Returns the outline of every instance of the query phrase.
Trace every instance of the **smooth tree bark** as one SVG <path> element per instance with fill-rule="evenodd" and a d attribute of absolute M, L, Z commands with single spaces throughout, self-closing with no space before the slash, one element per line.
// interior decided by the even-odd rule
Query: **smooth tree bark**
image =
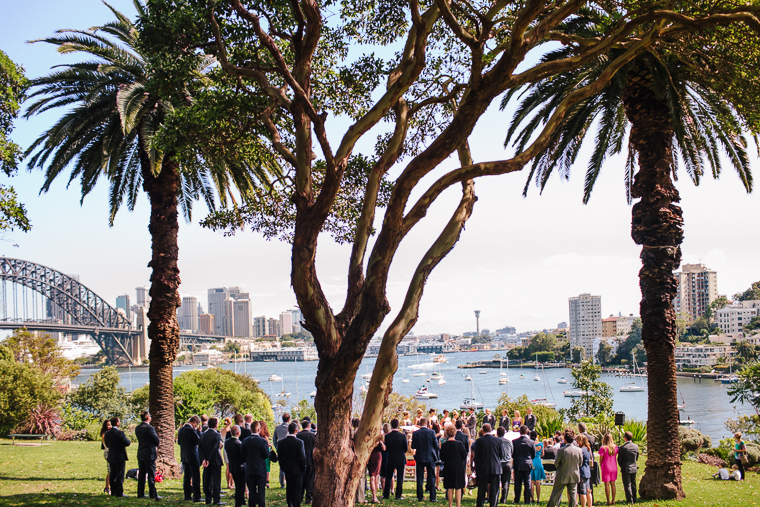
<path fill-rule="evenodd" d="M 641 253 L 642 267 L 639 274 L 642 297 L 640 308 L 642 323 L 642 340 L 647 353 L 648 391 L 647 452 L 646 468 L 639 485 L 640 496 L 644 498 L 663 499 L 681 499 L 685 497 L 682 485 L 679 432 L 679 414 L 677 406 L 677 382 L 674 351 L 677 334 L 676 317 L 673 305 L 678 285 L 674 273 L 681 261 L 681 244 L 683 240 L 683 221 L 681 209 L 676 203 L 681 200 L 671 178 L 674 169 L 672 148 L 673 134 L 668 104 L 654 93 L 651 73 L 644 65 L 637 65 L 630 72 L 623 95 L 625 111 L 631 124 L 630 143 L 638 155 L 639 168 L 632 187 L 632 197 L 641 199 L 632 207 L 632 239 L 643 248 Z"/>
<path fill-rule="evenodd" d="M 178 264 L 178 194 L 180 179 L 177 165 L 168 158 L 164 159 L 160 173 L 154 177 L 146 154 L 141 156 L 144 189 L 149 198 L 151 210 L 149 227 L 152 243 L 150 290 L 151 301 L 147 315 L 149 319 L 148 336 L 151 341 L 149 353 L 149 409 L 152 421 L 160 440 L 156 465 L 167 477 L 177 477 L 182 473 L 175 457 L 175 427 L 173 377 L 173 366 L 179 347 L 180 335 L 176 312 L 181 303 L 178 290 L 180 283 Z"/>

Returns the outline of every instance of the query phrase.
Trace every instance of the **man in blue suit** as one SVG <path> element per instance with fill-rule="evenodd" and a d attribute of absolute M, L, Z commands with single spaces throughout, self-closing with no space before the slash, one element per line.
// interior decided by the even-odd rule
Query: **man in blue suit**
<path fill-rule="evenodd" d="M 419 502 L 423 500 L 423 479 L 425 471 L 427 472 L 427 488 L 430 493 L 430 502 L 436 502 L 435 477 L 434 464 L 437 460 L 439 449 L 438 441 L 433 430 L 427 428 L 427 419 L 423 417 L 419 422 L 420 428 L 413 433 L 411 446 L 415 451 L 417 496 Z"/>
<path fill-rule="evenodd" d="M 200 436 L 198 431 L 201 421 L 200 416 L 194 415 L 188 421 L 178 432 L 178 442 L 180 446 L 181 454 L 181 459 L 184 475 L 183 479 L 184 499 L 200 502 L 201 498 L 200 487 L 200 462 L 198 452 L 198 447 Z"/>
<path fill-rule="evenodd" d="M 266 464 L 266 459 L 271 456 L 267 441 L 259 435 L 260 425 L 258 421 L 252 421 L 250 430 L 252 434 L 242 442 L 242 455 L 246 463 L 246 477 L 249 493 L 249 506 L 253 507 L 257 506 L 264 507 L 265 503 L 266 475 L 267 475 Z M 271 457 L 271 461 L 277 462 L 277 455 L 272 450 Z"/>

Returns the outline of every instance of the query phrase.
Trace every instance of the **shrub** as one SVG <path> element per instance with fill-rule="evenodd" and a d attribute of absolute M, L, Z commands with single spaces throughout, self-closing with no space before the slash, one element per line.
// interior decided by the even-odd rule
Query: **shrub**
<path fill-rule="evenodd" d="M 61 428 L 61 421 L 59 411 L 57 407 L 40 404 L 29 411 L 27 417 L 16 427 L 15 432 L 24 434 L 47 435 L 57 436 L 60 432 Z"/>
<path fill-rule="evenodd" d="M 679 427 L 679 435 L 681 451 L 682 456 L 690 452 L 695 453 L 702 449 L 708 449 L 712 447 L 712 442 L 709 436 L 705 435 L 699 431 L 691 428 Z"/>
<path fill-rule="evenodd" d="M 563 415 L 557 412 L 555 415 L 546 415 L 543 417 L 537 417 L 536 431 L 537 431 L 539 438 L 543 439 L 548 438 L 553 436 L 557 430 L 562 431 L 565 426 L 565 421 Z"/>
<path fill-rule="evenodd" d="M 632 441 L 638 444 L 645 443 L 647 435 L 647 425 L 646 421 L 640 421 L 633 419 L 628 419 L 623 426 L 619 426 L 615 428 L 615 432 L 622 441 L 623 435 L 626 431 L 630 431 L 633 435 Z M 702 447 L 711 447 L 711 442 L 709 437 L 705 436 L 707 439 L 707 445 Z"/>
<path fill-rule="evenodd" d="M 503 394 L 499 399 L 494 412 L 497 422 L 501 416 L 502 410 L 506 409 L 509 415 L 513 416 L 515 410 L 519 410 L 522 417 L 524 418 L 528 407 L 532 407 L 534 415 L 536 415 L 538 424 L 543 420 L 555 419 L 559 414 L 558 410 L 540 405 L 532 405 L 525 394 L 517 398 L 511 399 L 507 394 Z"/>
<path fill-rule="evenodd" d="M 38 369 L 32 364 L 17 363 L 6 361 L 0 361 L 0 434 L 6 434 L 10 432 L 27 418 L 31 411 L 41 405 L 48 406 L 55 406 L 61 400 L 61 394 L 54 386 L 52 378 Z"/>
<path fill-rule="evenodd" d="M 132 412 L 130 396 L 125 389 L 120 386 L 120 379 L 118 371 L 115 366 L 106 366 L 94 373 L 87 381 L 76 388 L 69 397 L 71 405 L 76 408 L 91 414 L 96 418 L 101 420 L 115 416 L 123 420 L 131 418 Z"/>

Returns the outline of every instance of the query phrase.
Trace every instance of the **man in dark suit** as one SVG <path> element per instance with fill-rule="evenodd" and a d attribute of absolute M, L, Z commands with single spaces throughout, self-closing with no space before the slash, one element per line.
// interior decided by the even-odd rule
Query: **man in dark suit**
<path fill-rule="evenodd" d="M 265 507 L 266 476 L 267 475 L 266 464 L 266 460 L 269 456 L 273 462 L 278 462 L 277 455 L 273 453 L 271 457 L 267 441 L 259 435 L 260 425 L 258 421 L 252 421 L 251 426 L 252 435 L 244 440 L 242 444 L 242 454 L 246 462 L 246 477 L 249 493 L 249 507 Z"/>
<path fill-rule="evenodd" d="M 232 475 L 235 487 L 235 507 L 243 507 L 245 504 L 245 493 L 246 477 L 244 465 L 245 461 L 242 449 L 242 443 L 240 439 L 241 429 L 239 425 L 233 425 L 229 430 L 230 438 L 225 441 L 225 448 L 228 460 L 230 474 Z"/>
<path fill-rule="evenodd" d="M 629 430 L 624 433 L 625 443 L 619 447 L 618 454 L 618 462 L 620 469 L 627 502 L 635 504 L 637 499 L 636 486 L 637 462 L 639 454 L 639 446 L 632 441 L 632 434 Z"/>
<path fill-rule="evenodd" d="M 495 417 L 492 413 L 490 409 L 486 408 L 485 410 L 485 414 L 482 421 L 483 424 L 489 424 L 489 425 L 492 429 L 496 428 L 496 422 Z"/>
<path fill-rule="evenodd" d="M 456 420 L 455 427 L 457 431 L 455 435 L 455 439 L 459 442 L 463 444 L 467 454 L 465 458 L 465 462 L 463 466 L 463 470 L 467 470 L 467 463 L 470 450 L 470 440 L 464 429 L 464 421 L 460 418 Z M 464 496 L 464 487 L 461 492 Z M 466 478 L 465 481 L 466 484 Z"/>
<path fill-rule="evenodd" d="M 482 427 L 484 435 L 476 440 L 474 444 L 474 458 L 478 489 L 477 500 L 477 507 L 483 507 L 485 502 L 486 490 L 488 488 L 488 497 L 490 507 L 496 507 L 499 497 L 499 492 L 500 480 L 502 469 L 501 461 L 503 456 L 503 448 L 500 439 L 490 434 L 492 428 L 489 423 L 485 423 Z"/>
<path fill-rule="evenodd" d="M 203 470 L 203 487 L 206 504 L 211 504 L 213 500 L 214 505 L 224 505 L 221 501 L 221 473 L 223 462 L 221 455 L 219 451 L 223 446 L 221 435 L 216 429 L 218 424 L 218 419 L 213 417 L 208 420 L 208 429 L 202 433 L 199 444 L 199 456 Z"/>
<path fill-rule="evenodd" d="M 512 440 L 506 438 L 506 428 L 500 425 L 497 431 L 497 436 L 500 440 L 502 447 L 501 474 L 501 497 L 499 503 L 504 504 L 508 496 L 512 472 Z"/>
<path fill-rule="evenodd" d="M 315 473 L 313 462 L 313 452 L 316 438 L 316 434 L 311 431 L 311 425 L 310 421 L 305 419 L 301 422 L 302 431 L 298 432 L 296 437 L 301 440 L 304 444 L 306 459 L 306 469 L 304 474 L 302 487 L 305 497 L 305 502 L 307 505 L 312 503 L 312 499 Z"/>
<path fill-rule="evenodd" d="M 512 427 L 512 422 L 510 417 L 506 409 L 502 410 L 502 415 L 500 419 L 499 424 L 500 427 L 504 427 L 509 431 Z"/>
<path fill-rule="evenodd" d="M 515 490 L 515 498 L 514 503 L 519 505 L 521 490 L 524 486 L 524 500 L 527 505 L 531 500 L 531 487 L 530 478 L 532 467 L 532 462 L 535 455 L 535 443 L 527 436 L 528 430 L 527 426 L 523 425 L 520 428 L 520 435 L 517 439 L 513 440 L 513 459 Z"/>
<path fill-rule="evenodd" d="M 291 417 L 289 413 L 284 413 L 282 416 L 283 423 L 275 427 L 273 434 L 273 443 L 275 450 L 279 452 L 279 441 L 287 437 L 288 433 L 288 427 L 290 423 L 290 417 Z M 285 478 L 284 473 L 282 469 L 280 469 L 279 478 L 281 488 L 285 488 Z"/>
<path fill-rule="evenodd" d="M 200 461 L 198 453 L 198 446 L 200 438 L 198 430 L 201 422 L 200 418 L 196 415 L 190 418 L 187 423 L 180 428 L 178 435 L 178 442 L 180 446 L 181 454 L 181 460 L 184 474 L 183 481 L 184 499 L 199 502 L 201 498 L 200 489 Z"/>
<path fill-rule="evenodd" d="M 527 407 L 526 415 L 523 423 L 527 426 L 529 431 L 534 431 L 537 423 L 537 417 L 533 412 L 532 407 Z"/>
<path fill-rule="evenodd" d="M 595 449 L 595 436 L 587 432 L 587 428 L 585 423 L 579 421 L 578 426 L 579 433 L 585 436 L 588 440 L 592 451 L 592 456 Z"/>
<path fill-rule="evenodd" d="M 109 483 L 111 491 L 111 496 L 124 497 L 123 490 L 123 486 L 125 471 L 125 463 L 128 459 L 126 449 L 131 443 L 124 433 L 119 429 L 120 421 L 118 417 L 113 417 L 111 420 L 112 429 L 107 432 L 104 436 L 104 442 L 109 451 L 108 456 L 108 460 L 110 467 L 110 474 Z"/>
<path fill-rule="evenodd" d="M 299 507 L 301 503 L 303 476 L 306 469 L 306 456 L 304 442 L 295 436 L 299 425 L 295 422 L 291 422 L 288 427 L 288 436 L 278 442 L 278 451 L 280 467 L 283 471 L 285 475 L 286 487 L 286 495 L 288 507 Z"/>
<path fill-rule="evenodd" d="M 439 448 L 439 444 L 434 431 L 427 427 L 427 419 L 423 417 L 419 422 L 420 428 L 413 433 L 411 446 L 415 451 L 417 497 L 419 502 L 423 500 L 423 479 L 426 471 L 427 473 L 427 489 L 430 493 L 430 502 L 436 501 L 435 476 L 434 464 L 437 460 Z"/>
<path fill-rule="evenodd" d="M 154 427 L 150 425 L 151 417 L 148 411 L 141 412 L 141 424 L 135 428 L 135 434 L 138 441 L 138 450 L 137 454 L 138 464 L 138 475 L 137 498 L 144 498 L 146 475 L 149 489 L 149 497 L 156 500 L 160 499 L 157 494 L 155 483 L 156 468 L 155 463 L 157 456 L 157 448 L 159 444 L 159 438 Z"/>
<path fill-rule="evenodd" d="M 383 498 L 388 500 L 394 472 L 395 470 L 397 476 L 395 494 L 395 499 L 402 499 L 402 492 L 405 468 L 406 464 L 406 453 L 408 450 L 408 442 L 406 436 L 399 431 L 399 420 L 395 418 L 391 420 L 391 432 L 386 435 L 384 440 L 388 454 L 384 489 L 383 490 Z"/>
<path fill-rule="evenodd" d="M 204 414 L 200 416 L 201 421 L 201 425 L 200 432 L 203 433 L 208 430 L 208 422 L 209 418 L 208 415 Z"/>
<path fill-rule="evenodd" d="M 245 427 L 244 416 L 241 414 L 235 414 L 234 419 L 234 424 L 240 426 L 240 433 L 239 440 L 242 442 L 246 438 L 251 435 L 250 429 Z M 228 432 L 225 439 L 231 438 L 231 434 Z"/>

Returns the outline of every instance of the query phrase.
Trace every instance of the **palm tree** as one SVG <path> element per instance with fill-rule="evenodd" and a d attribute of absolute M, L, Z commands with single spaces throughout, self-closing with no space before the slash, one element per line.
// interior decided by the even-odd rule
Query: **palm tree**
<path fill-rule="evenodd" d="M 180 306 L 177 232 L 179 203 L 189 221 L 192 202 L 201 197 L 213 209 L 217 193 L 223 204 L 232 186 L 243 192 L 266 178 L 263 167 L 253 168 L 246 160 L 204 159 L 202 155 L 178 157 L 176 151 L 165 152 L 154 146 L 155 137 L 170 113 L 177 105 L 157 98 L 146 90 L 149 76 L 144 60 L 137 49 L 138 30 L 126 16 L 109 6 L 116 17 L 115 21 L 87 30 L 60 30 L 56 36 L 41 40 L 56 45 L 61 53 L 80 52 L 96 59 L 78 63 L 61 65 L 49 75 L 32 80 L 30 98 L 38 99 L 28 109 L 26 117 L 63 106 L 70 108 L 52 127 L 41 135 L 28 150 L 29 166 L 45 169 L 46 177 L 42 190 L 47 191 L 55 178 L 70 165 L 69 183 L 78 178 L 81 183 L 82 199 L 93 189 L 100 176 L 107 177 L 110 187 L 110 225 L 124 199 L 129 209 L 133 209 L 141 188 L 147 193 L 151 206 L 149 230 L 152 238 L 151 279 L 148 335 L 151 340 L 149 359 L 150 390 L 149 407 L 154 425 L 161 440 L 158 464 L 167 473 L 179 471 L 174 456 L 174 432 L 175 428 L 172 366 L 179 347 L 179 330 L 175 310 Z M 193 95 L 192 83 L 182 93 L 190 103 Z M 133 1 L 139 16 L 146 14 L 138 0 Z M 200 80 L 204 68 L 196 70 Z"/>
<path fill-rule="evenodd" d="M 632 198 L 640 199 L 632 208 L 632 239 L 642 247 L 640 271 L 642 338 L 647 353 L 649 382 L 646 470 L 640 485 L 641 496 L 648 498 L 682 498 L 677 390 L 674 350 L 677 337 L 676 316 L 672 303 L 676 295 L 677 281 L 673 274 L 680 264 L 683 223 L 679 194 L 673 182 L 676 175 L 676 154 L 683 163 L 694 184 L 698 184 L 704 171 L 706 158 L 714 177 L 721 172 L 720 152 L 725 153 L 749 193 L 752 187 L 745 142 L 742 136 L 743 119 L 732 102 L 723 95 L 684 58 L 666 50 L 666 44 L 658 44 L 620 70 L 608 86 L 570 111 L 552 140 L 551 147 L 534 160 L 525 191 L 533 178 L 542 189 L 556 166 L 566 178 L 591 127 L 597 122 L 594 148 L 585 176 L 584 203 L 588 201 L 607 154 L 621 153 L 628 131 L 628 157 L 625 169 L 625 180 L 629 203 Z M 530 142 L 531 135 L 545 122 L 568 93 L 596 79 L 623 50 L 615 49 L 604 57 L 589 63 L 583 69 L 529 86 L 508 129 L 507 144 L 514 138 L 519 151 Z M 580 37 L 595 37 L 602 20 L 597 13 L 588 12 L 586 18 L 575 19 L 573 27 L 565 27 Z M 545 55 L 547 61 L 568 56 L 574 49 L 570 47 Z M 503 109 L 512 96 L 507 95 L 502 103 Z"/>

